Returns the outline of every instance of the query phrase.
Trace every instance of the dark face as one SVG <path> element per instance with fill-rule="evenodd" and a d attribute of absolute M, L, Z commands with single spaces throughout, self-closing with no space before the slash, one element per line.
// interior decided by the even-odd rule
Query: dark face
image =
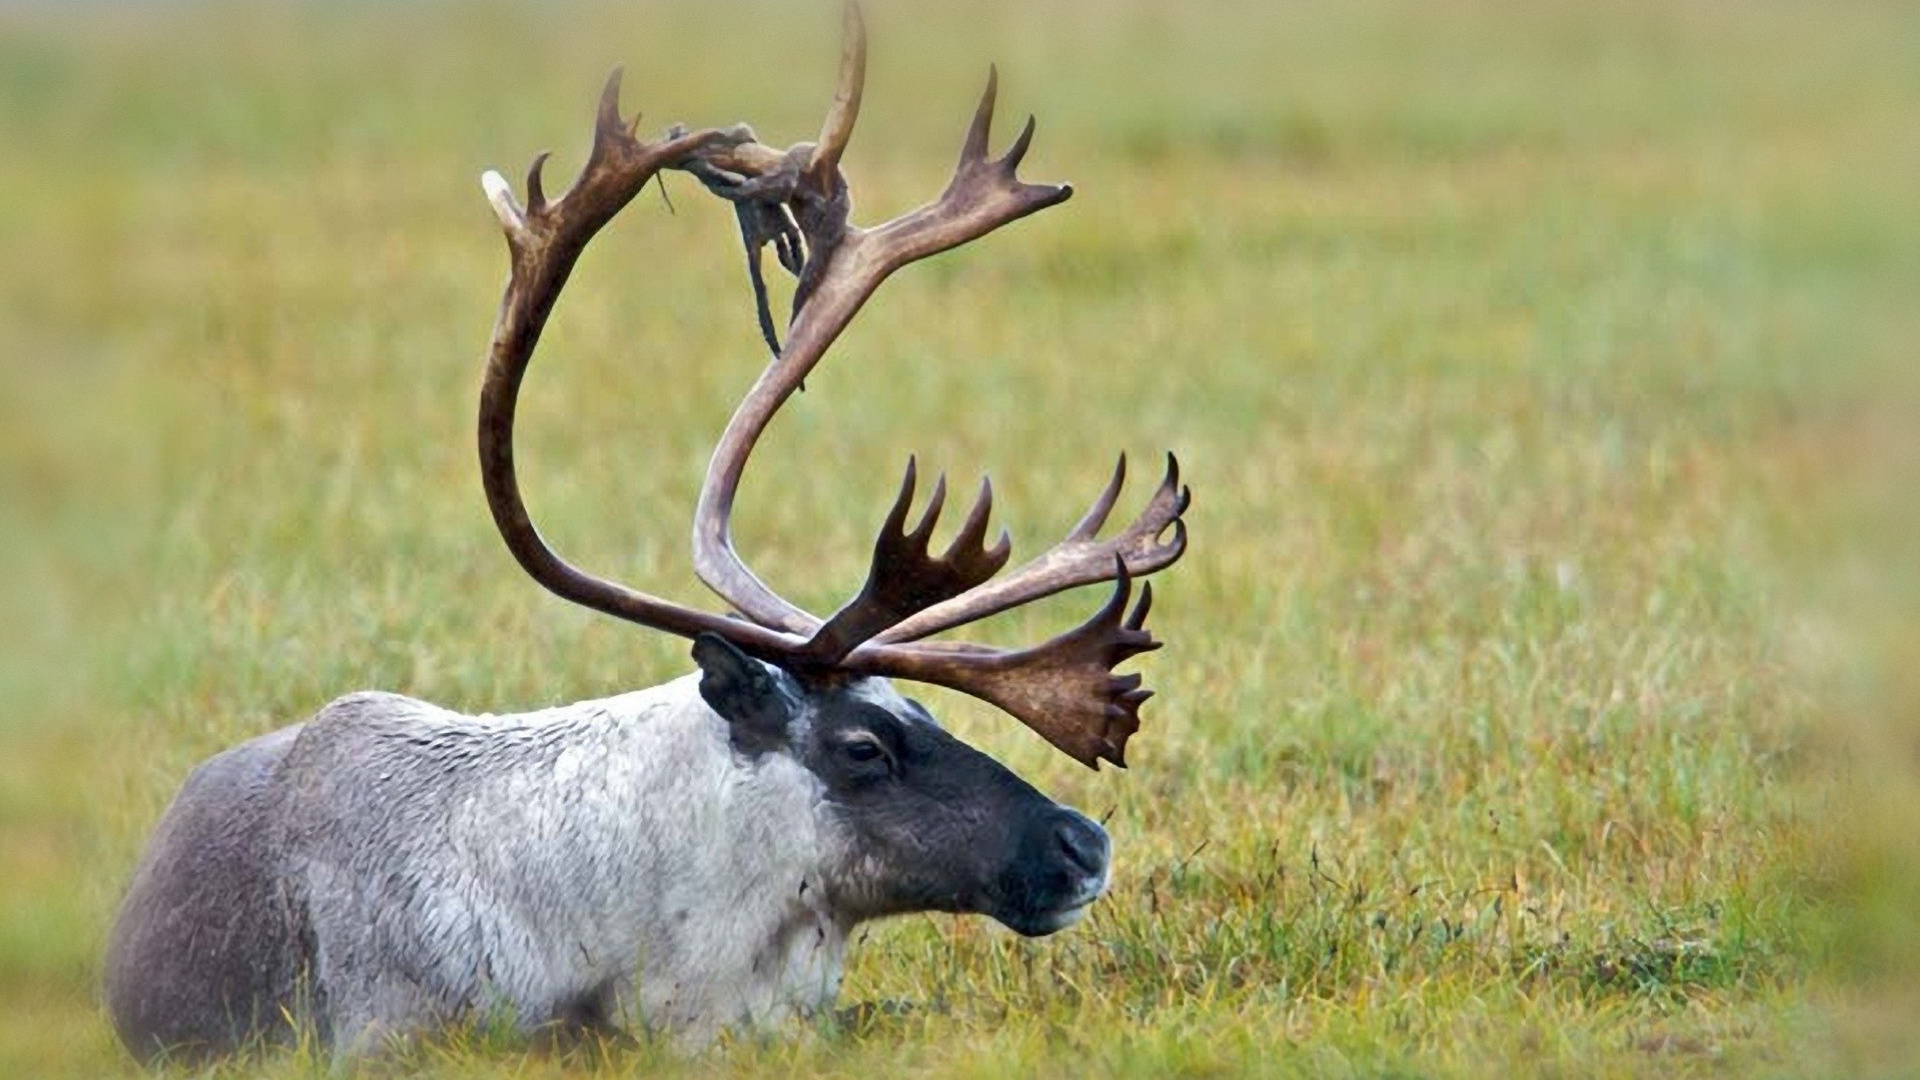
<path fill-rule="evenodd" d="M 859 918 L 923 911 L 986 914 L 1025 936 L 1043 936 L 1073 924 L 1106 888 L 1110 845 L 1105 830 L 1085 816 L 1049 800 L 1002 765 L 943 731 L 924 709 L 879 680 L 805 681 L 773 673 L 716 638 L 701 638 L 694 653 L 703 670 L 702 696 L 732 727 L 735 747 L 746 753 L 790 753 L 821 781 L 830 813 L 850 840 L 846 871 L 834 885 L 838 900 Z"/>

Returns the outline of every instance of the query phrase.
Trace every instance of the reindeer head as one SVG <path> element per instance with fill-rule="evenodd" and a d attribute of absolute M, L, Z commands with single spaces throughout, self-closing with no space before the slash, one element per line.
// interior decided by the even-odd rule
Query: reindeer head
<path fill-rule="evenodd" d="M 797 673 L 755 661 L 717 636 L 703 635 L 694 645 L 702 698 L 727 726 L 733 751 L 753 778 L 766 758 L 777 758 L 766 782 L 799 795 L 788 804 L 814 819 L 811 834 L 824 839 L 815 878 L 828 908 L 848 923 L 891 914 L 924 911 L 985 914 L 1026 935 L 1047 934 L 1071 924 L 1106 890 L 1110 846 L 1105 830 L 1085 816 L 1048 799 L 996 761 L 944 732 L 926 709 L 880 678 Z"/>
<path fill-rule="evenodd" d="M 862 901 L 879 910 L 908 907 L 984 911 L 1030 933 L 1051 930 L 1106 868 L 1107 837 L 1092 822 L 1052 804 L 991 760 L 949 737 L 884 681 L 893 678 L 938 684 L 993 703 L 1084 765 L 1121 764 L 1149 691 L 1114 667 L 1159 645 L 1145 629 L 1151 586 L 1132 603 L 1133 579 L 1165 569 L 1185 552 L 1188 497 L 1171 454 L 1164 479 L 1137 519 L 1114 536 L 1099 538 L 1124 482 L 1125 460 L 1075 529 L 1042 555 L 1003 575 L 1012 547 L 1005 533 L 987 544 L 993 491 L 986 481 L 953 541 L 937 556 L 928 545 L 946 498 L 943 477 L 910 528 L 917 473 L 912 462 L 875 543 L 866 585 L 825 620 L 779 597 L 749 570 L 731 543 L 730 515 L 745 465 L 760 434 L 875 290 L 892 272 L 1070 198 L 1067 185 L 1025 183 L 1016 174 L 1035 131 L 1031 118 L 1002 157 L 988 154 L 998 78 L 990 76 L 948 186 L 934 202 L 873 228 L 850 225 L 851 198 L 839 165 L 861 106 L 867 45 L 858 9 L 849 4 L 840 86 L 818 140 L 779 150 L 760 144 L 750 128 L 668 132 L 656 141 L 641 140 L 620 116 L 617 70 L 602 96 L 589 161 L 567 192 L 550 200 L 543 191 L 541 154 L 528 175 L 524 206 L 496 172 L 483 183 L 507 235 L 512 265 L 482 392 L 478 447 L 493 519 L 517 560 L 539 583 L 566 599 L 632 622 L 698 640 L 704 693 L 746 746 L 794 755 L 811 769 L 874 851 L 946 850 L 954 872 L 939 880 L 890 885 Z M 555 555 L 532 525 L 518 491 L 512 440 L 517 390 L 553 306 L 585 245 L 663 169 L 685 170 L 734 207 L 746 246 L 761 326 L 775 357 L 735 411 L 712 457 L 693 521 L 693 565 L 739 618 L 689 608 L 588 574 Z M 1083 625 L 1038 646 L 1009 650 L 923 639 L 1073 587 L 1112 581 L 1111 599 Z M 799 280 L 783 346 L 769 311 L 760 262 L 766 244 Z M 990 815 L 981 808 L 996 800 L 1019 813 Z"/>

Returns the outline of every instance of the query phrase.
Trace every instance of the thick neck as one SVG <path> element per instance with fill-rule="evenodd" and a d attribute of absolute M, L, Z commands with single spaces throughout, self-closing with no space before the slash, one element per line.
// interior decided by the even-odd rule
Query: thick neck
<path fill-rule="evenodd" d="M 658 1018 L 747 1015 L 772 1018 L 832 1002 L 850 921 L 834 911 L 827 881 L 840 859 L 813 775 L 790 757 L 769 754 L 750 761 L 732 750 L 724 722 L 701 701 L 695 678 L 686 678 L 639 693 L 569 706 L 550 714 L 557 749 L 535 768 L 550 772 L 550 781 L 525 785 L 542 793 L 535 799 L 521 792 L 516 859 L 509 871 L 544 908 L 558 933 L 592 937 L 602 943 L 595 961 L 613 980 L 629 977 L 636 963 L 641 973 L 638 1000 L 642 1013 Z M 700 987 L 698 1003 L 686 995 L 689 987 Z"/>

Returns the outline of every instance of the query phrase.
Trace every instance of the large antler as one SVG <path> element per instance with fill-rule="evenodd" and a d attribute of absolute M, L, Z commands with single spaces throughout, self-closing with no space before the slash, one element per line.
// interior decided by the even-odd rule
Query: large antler
<path fill-rule="evenodd" d="M 1069 185 L 1025 185 L 1014 173 L 1031 142 L 1032 121 L 1005 157 L 990 160 L 986 153 L 998 79 L 991 78 L 966 140 L 952 181 L 938 201 L 871 230 L 849 225 L 850 195 L 837 166 L 861 98 L 865 50 L 862 26 L 856 14 L 849 19 L 849 43 L 842 69 L 842 87 L 819 144 L 802 144 L 783 154 L 738 148 L 697 157 L 691 169 L 723 197 L 758 208 L 756 217 L 765 218 L 791 210 L 806 249 L 787 344 L 756 382 L 734 414 L 717 444 L 695 514 L 693 564 L 701 579 L 745 615 L 764 624 L 799 633 L 818 631 L 821 621 L 778 596 L 748 569 L 733 547 L 730 516 L 746 461 L 766 426 L 882 282 L 899 267 L 959 245 L 1072 196 Z"/>
<path fill-rule="evenodd" d="M 992 547 L 984 546 L 992 498 L 987 484 L 945 553 L 933 556 L 928 545 L 944 501 L 943 477 L 916 527 L 906 530 L 917 471 L 912 464 L 876 544 L 868 581 L 857 596 L 825 622 L 782 599 L 751 573 L 731 545 L 731 510 L 747 458 L 765 427 L 883 280 L 904 265 L 962 244 L 1071 196 L 1069 186 L 1023 183 L 1015 173 L 1034 135 L 1031 119 L 1003 157 L 987 155 L 998 77 L 990 77 L 947 190 L 934 202 L 871 230 L 849 225 L 850 196 L 839 166 L 858 114 L 864 84 L 865 36 L 858 9 L 849 4 L 840 88 L 818 141 L 779 151 L 759 144 L 748 127 L 688 133 L 676 128 L 656 143 L 639 141 L 617 115 L 617 77 L 607 86 L 589 162 L 569 192 L 550 204 L 541 193 L 539 158 L 528 178 L 528 206 L 520 208 L 503 178 L 489 173 L 485 185 L 508 236 L 514 262 L 482 394 L 480 438 L 483 475 L 496 522 L 521 565 L 542 584 L 565 598 L 630 621 L 686 636 L 717 633 L 759 657 L 798 670 L 835 670 L 937 683 L 995 703 L 1084 764 L 1124 763 L 1124 748 L 1147 696 L 1137 675 L 1115 676 L 1114 666 L 1158 645 L 1144 629 L 1151 591 L 1126 615 L 1133 577 L 1161 570 L 1184 553 L 1186 494 L 1173 461 L 1159 490 L 1134 524 L 1106 541 L 1095 539 L 1119 493 L 1125 462 L 1087 516 L 1059 545 L 995 583 L 1011 552 L 1004 532 Z M 517 489 L 511 442 L 517 389 L 554 302 L 586 242 L 663 167 L 688 171 L 737 208 L 762 326 L 777 355 L 739 406 L 716 447 L 695 515 L 694 562 L 700 577 L 747 618 L 732 619 L 694 610 L 588 575 L 553 554 L 531 525 Z M 1006 652 L 976 645 L 907 643 L 1071 587 L 1114 580 L 1111 601 L 1087 623 L 1036 648 Z M 786 347 L 777 346 L 759 267 L 759 250 L 769 243 L 799 280 Z"/>
<path fill-rule="evenodd" d="M 716 448 L 696 514 L 693 549 L 696 571 L 711 588 L 751 619 L 796 633 L 818 633 L 821 621 L 777 595 L 748 569 L 731 542 L 731 512 L 746 460 L 766 425 L 881 283 L 901 266 L 953 248 L 1071 197 L 1071 186 L 1023 184 L 1015 172 L 1030 146 L 1036 125 L 1031 117 L 1004 158 L 989 159 L 989 139 L 997 95 L 997 72 L 991 73 L 948 187 L 936 202 L 871 230 L 849 226 L 850 197 L 838 168 L 863 96 L 866 55 L 864 27 L 856 6 L 849 4 L 839 92 L 817 145 L 803 144 L 783 154 L 760 147 L 701 154 L 693 169 L 718 194 L 755 209 L 756 220 L 797 218 L 807 248 L 788 341 L 736 411 Z M 1139 518 L 1118 536 L 1105 542 L 1094 539 L 1115 504 L 1125 473 L 1123 458 L 1109 487 L 1067 539 L 997 583 L 975 582 L 946 597 L 921 588 L 925 608 L 896 618 L 880 639 L 895 642 L 915 640 L 1074 587 L 1112 579 L 1116 555 L 1133 575 L 1148 575 L 1174 563 L 1185 550 L 1183 515 L 1191 496 L 1177 484 L 1177 464 L 1170 458 L 1167 479 Z M 876 561 L 875 575 L 826 640 L 850 648 L 847 626 L 882 623 L 882 611 L 854 613 L 873 592 L 881 568 Z M 754 256 L 753 268 L 762 326 L 771 326 Z M 990 508 L 990 492 L 984 492 L 976 517 Z"/>
<path fill-rule="evenodd" d="M 526 369 L 554 305 L 586 243 L 642 190 L 661 168 L 701 149 L 741 137 L 736 133 L 704 131 L 653 142 L 639 140 L 619 115 L 620 72 L 616 70 L 607 82 L 598 111 L 589 159 L 574 184 L 558 199 L 548 201 L 541 176 L 547 154 L 537 156 L 527 176 L 527 205 L 521 206 L 504 177 L 489 171 L 482 184 L 506 235 L 511 257 L 511 275 L 497 320 L 482 391 L 478 438 L 482 478 L 493 517 L 511 552 L 530 575 L 558 595 L 607 614 L 687 636 L 719 631 L 760 653 L 779 654 L 794 644 L 782 635 L 665 601 L 583 572 L 553 553 L 532 525 L 519 491 L 512 440 L 518 393 Z"/>

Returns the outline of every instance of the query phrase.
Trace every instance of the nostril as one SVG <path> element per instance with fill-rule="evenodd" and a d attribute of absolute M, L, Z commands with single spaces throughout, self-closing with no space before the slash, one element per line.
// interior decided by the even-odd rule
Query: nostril
<path fill-rule="evenodd" d="M 1076 815 L 1062 823 L 1056 834 L 1060 848 L 1070 862 L 1081 870 L 1089 874 L 1100 874 L 1105 868 L 1107 843 L 1103 831 L 1089 820 Z"/>

